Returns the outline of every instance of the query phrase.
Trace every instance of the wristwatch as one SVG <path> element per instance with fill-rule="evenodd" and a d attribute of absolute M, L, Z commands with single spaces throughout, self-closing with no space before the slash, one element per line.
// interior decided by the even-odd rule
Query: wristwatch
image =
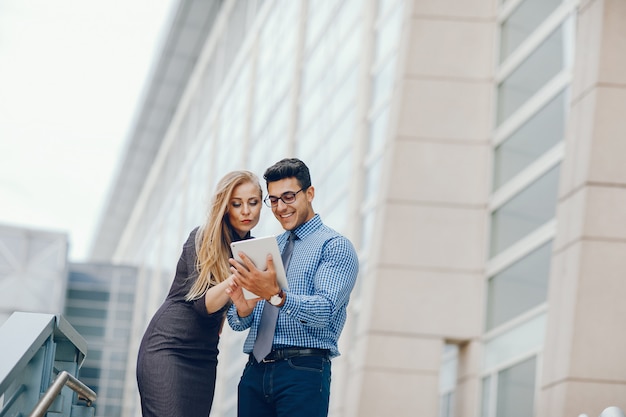
<path fill-rule="evenodd" d="M 275 306 L 280 306 L 282 303 L 284 299 L 285 295 L 283 290 L 281 288 L 281 291 L 277 294 L 273 295 L 269 300 L 270 304 L 274 305 Z"/>

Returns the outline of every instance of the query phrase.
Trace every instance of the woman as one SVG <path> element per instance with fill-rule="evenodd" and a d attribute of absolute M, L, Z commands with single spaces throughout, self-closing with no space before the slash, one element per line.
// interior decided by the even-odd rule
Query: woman
<path fill-rule="evenodd" d="M 148 325 L 139 349 L 137 365 L 137 378 L 143 417 L 207 417 L 211 409 L 214 394 L 219 337 L 226 312 L 230 304 L 229 296 L 224 292 L 228 285 L 230 273 L 228 260 L 231 256 L 230 245 L 231 241 L 250 238 L 250 231 L 259 221 L 262 198 L 262 190 L 257 176 L 247 171 L 236 171 L 228 174 L 220 180 L 204 226 L 193 229 L 184 245 L 169 294 Z"/>

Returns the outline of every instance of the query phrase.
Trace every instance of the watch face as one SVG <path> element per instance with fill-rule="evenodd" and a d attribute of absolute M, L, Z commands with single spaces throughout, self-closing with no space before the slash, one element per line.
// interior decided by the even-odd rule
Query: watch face
<path fill-rule="evenodd" d="M 282 300 L 283 299 L 279 296 L 281 295 L 275 295 L 270 298 L 270 303 L 275 306 L 280 304 Z"/>

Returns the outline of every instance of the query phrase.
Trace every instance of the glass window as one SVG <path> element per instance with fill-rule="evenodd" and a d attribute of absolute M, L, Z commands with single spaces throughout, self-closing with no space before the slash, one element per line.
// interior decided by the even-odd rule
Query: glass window
<path fill-rule="evenodd" d="M 66 310 L 66 315 L 71 318 L 71 317 L 84 318 L 91 318 L 106 319 L 107 315 L 107 310 L 103 310 L 91 308 L 67 307 Z"/>
<path fill-rule="evenodd" d="M 566 101 L 566 91 L 563 91 L 542 108 L 510 136 L 495 148 L 494 171 L 494 190 L 519 173 L 555 145 L 562 141 L 564 133 Z"/>
<path fill-rule="evenodd" d="M 68 292 L 68 299 L 72 299 L 76 300 L 80 299 L 82 300 L 105 301 L 109 301 L 109 293 L 105 292 L 90 290 L 84 290 L 70 289 Z"/>
<path fill-rule="evenodd" d="M 79 369 L 79 374 L 81 378 L 89 378 L 98 379 L 100 376 L 100 369 L 96 367 L 88 367 L 84 366 Z"/>
<path fill-rule="evenodd" d="M 440 398 L 440 402 L 439 417 L 454 417 L 454 392 L 449 392 L 444 394 Z"/>
<path fill-rule="evenodd" d="M 490 278 L 488 284 L 488 299 L 486 323 L 487 331 L 546 301 L 550 268 L 551 250 L 551 241 L 540 247 L 499 273 Z"/>
<path fill-rule="evenodd" d="M 328 164 L 334 164 L 336 160 L 340 158 L 345 154 L 350 154 L 353 141 L 353 136 L 355 133 L 356 111 L 352 107 L 345 116 L 343 116 L 336 127 L 327 134 L 328 139 L 325 145 L 326 152 L 325 158 Z"/>
<path fill-rule="evenodd" d="M 373 107 L 375 107 L 388 98 L 392 92 L 395 80 L 396 59 L 395 55 L 393 58 L 386 62 L 377 74 L 375 74 L 372 80 L 372 97 Z"/>
<path fill-rule="evenodd" d="M 90 337 L 104 337 L 105 333 L 105 329 L 103 327 L 99 326 L 90 326 L 74 325 L 75 329 L 80 333 L 80 335 L 88 339 Z"/>
<path fill-rule="evenodd" d="M 492 213 L 491 226 L 491 257 L 496 255 L 550 220 L 554 217 L 556 212 L 559 172 L 559 165 L 557 165 L 529 186 Z"/>
<path fill-rule="evenodd" d="M 559 27 L 518 67 L 498 86 L 498 109 L 497 120 L 499 124 L 517 110 L 543 86 L 562 70 L 564 63 L 563 30 Z"/>
<path fill-rule="evenodd" d="M 398 2 L 395 9 L 389 17 L 383 22 L 380 30 L 376 37 L 376 56 L 375 61 L 378 61 L 385 56 L 398 47 L 401 32 L 403 15 L 404 16 L 402 7 L 400 7 L 402 3 Z"/>
<path fill-rule="evenodd" d="M 330 110 L 330 112 L 333 123 L 337 121 L 348 109 L 354 109 L 358 106 L 355 105 L 357 90 L 358 92 L 358 74 L 356 70 L 354 70 L 337 85 L 331 95 L 328 99 L 326 105 Z"/>
<path fill-rule="evenodd" d="M 501 26 L 501 31 L 500 38 L 501 42 L 500 49 L 500 62 L 504 61 L 556 8 L 563 0 L 525 0 L 505 19 Z"/>
<path fill-rule="evenodd" d="M 482 379 L 482 383 L 481 406 L 481 412 L 480 417 L 489 417 L 490 413 L 491 391 L 491 382 L 492 376 L 488 376 Z"/>
<path fill-rule="evenodd" d="M 365 189 L 364 202 L 370 202 L 376 199 L 378 195 L 380 187 L 380 183 L 382 179 L 383 165 L 383 159 L 381 155 L 377 160 L 372 162 L 366 170 Z"/>
<path fill-rule="evenodd" d="M 454 398 L 455 400 L 454 390 L 456 386 L 458 361 L 458 346 L 454 344 L 445 344 L 440 372 L 439 384 L 440 400 L 439 417 L 454 417 Z"/>
<path fill-rule="evenodd" d="M 533 357 L 524 361 L 509 368 L 503 370 L 498 374 L 497 393 L 497 416 L 516 417 L 528 417 L 533 415 L 535 385 L 536 357 Z"/>
<path fill-rule="evenodd" d="M 499 367 L 501 369 L 503 365 L 508 365 L 513 361 L 530 353 L 542 349 L 545 340 L 547 317 L 547 313 L 545 309 L 541 309 L 541 311 L 529 318 L 523 322 L 510 327 L 485 341 L 484 348 L 483 365 L 484 369 L 494 369 Z"/>
<path fill-rule="evenodd" d="M 374 210 L 370 210 L 362 215 L 361 228 L 361 239 L 359 249 L 366 252 L 370 247 L 374 227 L 375 215 L 376 212 Z"/>
<path fill-rule="evenodd" d="M 381 150 L 384 146 L 386 142 L 387 136 L 388 123 L 389 113 L 389 107 L 385 107 L 376 115 L 374 120 L 372 120 L 370 125 L 368 154 L 371 155 Z"/>

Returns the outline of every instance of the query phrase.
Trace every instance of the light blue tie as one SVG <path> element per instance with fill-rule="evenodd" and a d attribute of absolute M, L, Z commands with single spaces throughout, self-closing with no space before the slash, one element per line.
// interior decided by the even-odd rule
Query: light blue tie
<path fill-rule="evenodd" d="M 255 341 L 253 348 L 253 354 L 257 361 L 260 362 L 271 352 L 273 342 L 273 338 L 277 320 L 279 308 L 270 304 L 266 301 L 264 306 Z M 297 239 L 296 235 L 293 232 L 289 235 L 287 244 L 281 255 L 285 271 L 287 271 L 288 266 L 293 250 L 295 238 Z"/>

